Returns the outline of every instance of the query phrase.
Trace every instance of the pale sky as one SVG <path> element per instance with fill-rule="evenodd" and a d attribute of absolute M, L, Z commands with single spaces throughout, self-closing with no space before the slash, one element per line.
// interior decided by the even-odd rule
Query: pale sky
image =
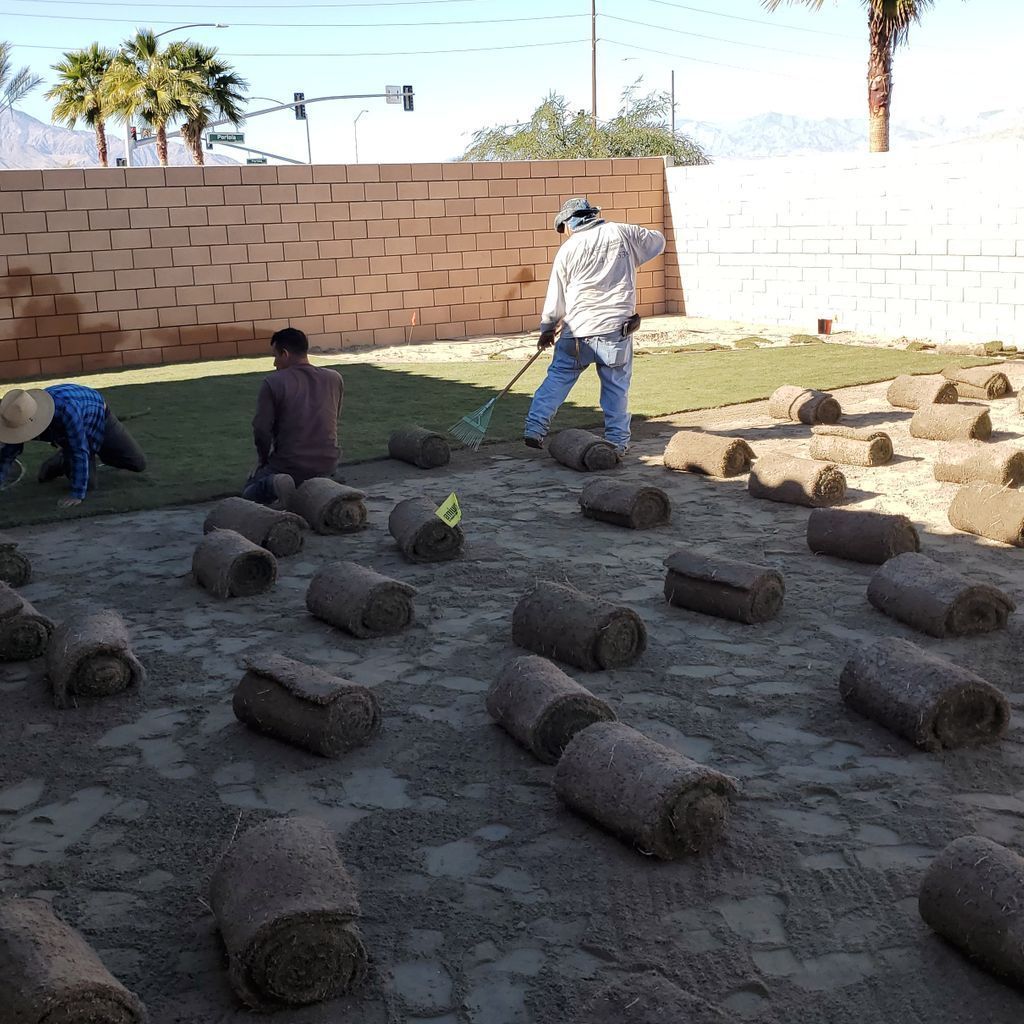
<path fill-rule="evenodd" d="M 176 4 L 129 0 L 0 0 L 0 37 L 14 44 L 14 60 L 46 76 L 63 51 L 98 42 L 114 47 L 141 24 L 159 31 L 192 22 L 221 21 L 230 28 L 196 28 L 169 34 L 165 39 L 190 37 L 218 46 L 250 83 L 250 94 L 288 100 L 296 89 L 312 96 L 384 92 L 386 85 L 413 84 L 416 94 L 413 114 L 375 98 L 309 106 L 314 161 L 351 163 L 354 155 L 353 122 L 358 113 L 359 155 L 363 162 L 442 161 L 460 155 L 475 128 L 525 120 L 548 91 L 559 91 L 576 107 L 589 109 L 591 91 L 590 0 L 412 0 L 381 2 L 326 0 L 213 0 Z M 642 74 L 645 88 L 668 89 L 672 69 L 676 71 L 677 117 L 716 122 L 773 111 L 808 116 L 859 117 L 865 113 L 866 19 L 860 0 L 833 0 L 817 13 L 798 5 L 769 14 L 757 0 L 597 0 L 599 117 L 614 114 L 622 89 Z M 1018 0 L 939 0 L 896 57 L 893 111 L 897 121 L 940 115 L 962 116 L 993 109 L 1022 107 L 1018 50 L 1024 37 L 1024 5 Z M 304 160 L 305 128 L 287 111 L 251 120 L 245 130 L 248 143 Z M 42 120 L 50 120 L 42 89 L 19 106 Z M 269 104 L 253 100 L 252 111 Z"/>

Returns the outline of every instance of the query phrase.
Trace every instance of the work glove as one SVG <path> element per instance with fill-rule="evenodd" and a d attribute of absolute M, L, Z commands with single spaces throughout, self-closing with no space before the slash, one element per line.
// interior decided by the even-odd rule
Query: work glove
<path fill-rule="evenodd" d="M 547 330 L 541 332 L 539 337 L 537 346 L 539 351 L 542 351 L 552 346 L 555 342 L 556 338 L 556 334 L 555 330 Z"/>

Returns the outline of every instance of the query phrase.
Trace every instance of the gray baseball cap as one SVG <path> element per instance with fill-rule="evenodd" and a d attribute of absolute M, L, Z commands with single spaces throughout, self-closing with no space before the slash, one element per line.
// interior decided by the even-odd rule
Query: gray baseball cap
<path fill-rule="evenodd" d="M 564 233 L 566 222 L 573 216 L 587 212 L 600 213 L 600 208 L 592 205 L 586 197 L 573 197 L 565 201 L 555 217 L 554 222 L 554 228 L 559 233 Z"/>

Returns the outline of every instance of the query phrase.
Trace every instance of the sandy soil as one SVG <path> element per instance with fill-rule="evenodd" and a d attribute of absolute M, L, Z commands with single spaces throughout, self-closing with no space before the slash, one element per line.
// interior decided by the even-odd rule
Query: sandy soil
<path fill-rule="evenodd" d="M 308 813 L 328 821 L 361 888 L 373 973 L 356 997 L 274 1017 L 289 1024 L 519 1024 L 738 1021 L 849 1024 L 1020 1020 L 1021 996 L 966 962 L 928 932 L 916 913 L 921 872 L 946 841 L 973 830 L 1024 850 L 1024 751 L 1021 732 L 1023 627 L 1019 612 L 1003 634 L 948 642 L 925 639 L 871 609 L 864 596 L 871 568 L 811 556 L 804 541 L 807 510 L 750 499 L 741 480 L 720 482 L 666 472 L 658 463 L 671 423 L 645 425 L 621 478 L 657 482 L 674 501 L 672 525 L 640 534 L 581 519 L 575 500 L 585 478 L 513 445 L 458 455 L 449 470 L 431 474 L 386 461 L 353 467 L 345 475 L 370 493 L 371 527 L 357 537 L 309 539 L 303 554 L 281 562 L 278 586 L 269 596 L 220 603 L 195 587 L 187 575 L 206 509 L 188 508 L 87 520 L 20 532 L 37 570 L 25 596 L 58 620 L 79 604 L 119 608 L 129 621 L 151 681 L 141 695 L 55 711 L 39 663 L 3 667 L 0 788 L 0 870 L 4 892 L 44 896 L 86 933 L 111 969 L 149 1004 L 155 1024 L 249 1021 L 228 987 L 206 891 L 212 865 L 237 831 L 273 814 Z M 648 859 L 560 807 L 549 785 L 552 774 L 488 721 L 483 695 L 502 664 L 517 653 L 509 640 L 512 606 L 537 578 L 562 579 L 633 606 L 649 625 L 651 648 L 632 669 L 577 676 L 647 735 L 741 779 L 742 794 L 724 842 L 705 855 L 674 865 Z M 929 756 L 846 710 L 836 692 L 842 663 L 865 639 L 904 635 L 973 668 L 1007 692 L 1017 713 L 1008 738 L 996 748 Z M 376 688 L 385 710 L 386 730 L 374 744 L 332 763 L 249 732 L 234 720 L 229 699 L 247 654 L 279 650 Z M 900 457 L 889 467 L 849 470 L 852 506 L 906 512 L 918 523 L 931 556 L 1024 599 L 1023 553 L 953 533 L 943 515 L 954 489 L 929 478 L 934 445 L 908 438 L 906 413 L 888 408 L 877 385 L 839 391 L 849 422 L 891 428 Z M 752 628 L 669 608 L 662 599 L 663 558 L 683 544 L 777 566 L 788 581 L 785 609 L 775 622 Z M 403 636 L 359 642 L 305 614 L 304 590 L 319 564 L 336 557 L 354 559 L 418 586 L 418 623 Z M 405 564 L 385 531 L 388 511 L 398 499 L 424 492 L 438 502 L 454 489 L 463 503 L 468 546 L 463 560 L 431 567 Z M 756 449 L 806 453 L 807 427 L 772 424 L 762 403 L 676 419 L 746 436 Z M 991 403 L 1001 438 L 1020 437 L 1021 419 L 1014 400 Z M 635 1014 L 650 1000 L 663 1009 L 640 1019 Z"/>

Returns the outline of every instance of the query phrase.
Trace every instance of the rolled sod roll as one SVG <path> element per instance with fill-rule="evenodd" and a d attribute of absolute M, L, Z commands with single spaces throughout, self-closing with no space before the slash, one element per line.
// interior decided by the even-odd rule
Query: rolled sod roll
<path fill-rule="evenodd" d="M 809 516 L 807 530 L 807 545 L 812 552 L 869 564 L 882 564 L 900 553 L 920 551 L 920 540 L 918 532 L 907 516 L 856 510 L 826 509 L 813 509 Z"/>
<path fill-rule="evenodd" d="M 240 497 L 229 497 L 218 503 L 209 513 L 204 523 L 204 534 L 217 529 L 232 530 L 269 551 L 276 557 L 286 557 L 297 553 L 303 548 L 304 532 L 309 527 L 303 518 L 293 513 L 275 510 Z"/>
<path fill-rule="evenodd" d="M 663 455 L 664 465 L 671 470 L 698 473 L 720 478 L 729 478 L 748 472 L 752 461 L 755 456 L 753 449 L 741 438 L 720 436 L 698 431 L 679 431 L 669 440 Z"/>
<path fill-rule="evenodd" d="M 892 440 L 887 433 L 876 430 L 824 425 L 813 427 L 809 453 L 812 459 L 861 466 L 875 466 L 887 464 L 892 460 L 894 454 Z"/>
<path fill-rule="evenodd" d="M 875 572 L 868 586 L 867 595 L 871 604 L 880 611 L 920 631 L 937 638 L 979 634 L 1005 628 L 1009 615 L 1015 608 L 1015 603 L 1007 594 L 988 584 L 975 584 L 962 575 L 939 564 L 922 554 L 907 552 L 888 560 Z"/>
<path fill-rule="evenodd" d="M 390 457 L 412 464 L 420 468 L 429 469 L 445 466 L 450 462 L 451 452 L 449 444 L 443 435 L 417 426 L 411 426 L 396 430 L 389 436 L 388 447 Z"/>
<path fill-rule="evenodd" d="M 232 530 L 215 530 L 205 536 L 195 550 L 192 569 L 196 583 L 219 598 L 246 597 L 263 593 L 271 589 L 276 581 L 277 565 L 275 557 L 268 551 Z"/>
<path fill-rule="evenodd" d="M 244 833 L 224 854 L 211 879 L 210 902 L 228 954 L 230 983 L 239 997 L 250 1008 L 266 1011 L 321 1002 L 345 994 L 363 978 L 366 968 L 366 951 L 356 925 L 360 912 L 357 890 L 339 856 L 332 832 L 321 822 L 311 818 L 289 817 L 268 820 Z"/>
<path fill-rule="evenodd" d="M 563 465 L 581 472 L 600 471 L 614 468 L 620 461 L 615 448 L 612 444 L 588 431 L 574 428 L 559 431 L 551 439 L 548 445 L 550 455 Z"/>
<path fill-rule="evenodd" d="M 596 722 L 615 720 L 616 715 L 607 703 L 599 699 L 545 658 L 531 655 L 517 658 L 504 668 L 488 693 L 486 704 L 490 716 L 515 739 L 544 763 L 556 763 L 567 744 L 580 730 Z"/>
<path fill-rule="evenodd" d="M 839 402 L 829 393 L 788 385 L 784 385 L 776 390 L 769 399 L 769 415 L 774 419 L 811 424 L 834 424 L 840 419 L 842 414 Z"/>
<path fill-rule="evenodd" d="M 65 621 L 56 630 L 47 650 L 47 672 L 53 692 L 54 702 L 59 709 L 71 706 L 77 697 L 96 698 L 114 695 L 131 688 L 139 689 L 145 681 L 145 670 L 132 651 L 128 629 L 117 611 L 102 610 Z"/>
<path fill-rule="evenodd" d="M 929 927 L 985 969 L 1019 987 L 1024 986 L 1024 858 L 1006 847 L 980 835 L 967 835 L 954 840 L 941 851 L 924 875 L 918 899 L 919 914 Z"/>
<path fill-rule="evenodd" d="M 748 492 L 752 497 L 785 503 L 813 507 L 827 506 L 842 502 L 846 494 L 846 477 L 834 464 L 776 455 L 770 455 L 758 458 L 751 471 L 748 480 Z"/>
<path fill-rule="evenodd" d="M 0 583 L 0 662 L 33 660 L 46 652 L 55 627 L 51 620 L 37 612 L 31 604 L 5 584 Z"/>
<path fill-rule="evenodd" d="M 944 377 L 953 382 L 960 398 L 986 399 L 991 400 L 1007 396 L 1013 393 L 1008 377 L 1002 372 L 991 366 L 979 366 L 967 368 L 951 365 L 941 371 Z"/>
<path fill-rule="evenodd" d="M 0 581 L 12 587 L 18 587 L 28 583 L 31 577 L 31 562 L 25 554 L 17 550 L 18 542 L 7 535 L 0 533 Z"/>
<path fill-rule="evenodd" d="M 940 375 L 926 375 L 922 376 L 900 375 L 892 381 L 887 391 L 886 398 L 889 404 L 895 407 L 916 410 L 924 406 L 934 404 L 957 404 L 959 395 L 955 384 Z"/>
<path fill-rule="evenodd" d="M 998 740 L 1006 733 L 1010 718 L 1010 706 L 1003 694 L 981 677 L 904 639 L 888 637 L 860 647 L 843 669 L 839 686 L 841 698 L 854 710 L 884 726 L 922 749 L 930 751 L 976 746 Z"/>
<path fill-rule="evenodd" d="M 585 517 L 633 529 L 647 529 L 669 523 L 671 516 L 671 504 L 667 494 L 659 488 L 632 484 L 610 479 L 595 479 L 585 484 L 579 499 L 582 512 Z"/>
<path fill-rule="evenodd" d="M 730 798 L 738 791 L 735 780 L 654 741 L 621 722 L 601 722 L 583 729 L 567 744 L 555 771 L 555 791 L 564 803 L 645 852 L 669 861 L 707 848 L 717 840 L 727 824 Z"/>
<path fill-rule="evenodd" d="M 0 1020 L 5 1024 L 145 1024 L 149 1017 L 139 998 L 114 978 L 82 935 L 56 916 L 49 903 L 36 899 L 8 899 L 0 903 Z"/>
<path fill-rule="evenodd" d="M 365 493 L 354 488 L 348 487 L 328 478 L 311 478 L 298 487 L 290 502 L 290 511 L 302 517 L 316 533 L 324 535 L 345 534 L 361 530 L 367 523 L 367 511 L 364 503 Z"/>
<path fill-rule="evenodd" d="M 248 662 L 246 673 L 234 691 L 233 709 L 237 718 L 252 729 L 327 757 L 336 757 L 353 748 L 364 745 L 380 731 L 381 715 L 378 700 L 371 690 L 331 675 L 321 669 L 280 656 L 270 655 Z"/>
<path fill-rule="evenodd" d="M 956 529 L 1018 547 L 1024 547 L 1024 493 L 1017 490 L 1011 490 L 992 484 L 975 481 L 964 485 L 958 490 L 948 511 L 949 522 Z"/>
<path fill-rule="evenodd" d="M 784 578 L 781 573 L 765 567 L 679 550 L 662 563 L 668 568 L 664 589 L 665 598 L 672 605 L 705 614 L 749 624 L 765 622 L 776 617 L 782 609 L 785 592 Z"/>
<path fill-rule="evenodd" d="M 586 671 L 623 667 L 632 663 L 645 651 L 647 639 L 646 626 L 634 610 L 583 593 L 570 586 L 549 582 L 541 582 L 518 602 L 513 615 L 513 639 L 515 643 L 538 654 L 572 664 Z"/>
<path fill-rule="evenodd" d="M 934 465 L 934 478 L 941 482 L 966 483 L 972 481 L 980 481 L 1007 487 L 1016 487 L 1024 483 L 1024 451 L 979 442 L 967 447 L 951 448 L 943 452 Z"/>
<path fill-rule="evenodd" d="M 316 617 L 359 638 L 378 637 L 397 633 L 409 626 L 414 618 L 413 597 L 416 591 L 413 587 L 377 573 L 370 569 L 349 561 L 327 564 L 312 579 L 306 595 L 306 608 Z"/>
<path fill-rule="evenodd" d="M 433 563 L 455 559 L 461 554 L 465 539 L 461 526 L 450 526 L 437 514 L 435 504 L 426 498 L 411 498 L 398 503 L 390 514 L 388 528 L 407 560 L 418 563 Z"/>
<path fill-rule="evenodd" d="M 911 436 L 923 439 L 955 441 L 968 440 L 987 440 L 993 432 L 989 410 L 982 406 L 966 404 L 948 405 L 933 404 L 921 406 L 914 414 L 910 422 L 909 428 Z"/>

